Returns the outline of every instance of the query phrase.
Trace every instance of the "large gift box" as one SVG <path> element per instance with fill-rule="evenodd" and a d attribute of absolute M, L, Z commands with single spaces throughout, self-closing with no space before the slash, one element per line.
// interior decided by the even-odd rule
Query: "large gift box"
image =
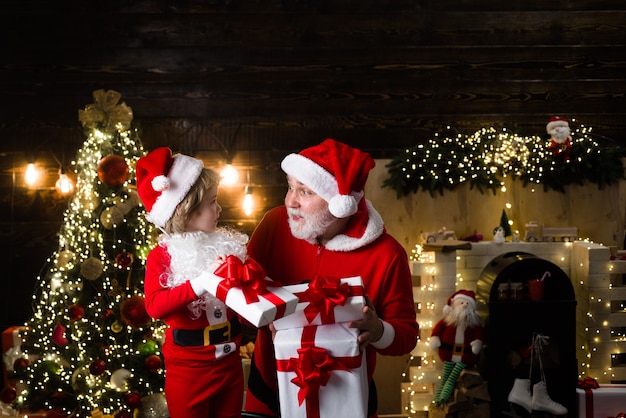
<path fill-rule="evenodd" d="M 274 321 L 274 327 L 278 330 L 292 328 L 297 328 L 305 326 L 347 322 L 363 318 L 363 307 L 365 303 L 363 283 L 360 276 L 342 279 L 324 276 L 319 276 L 307 284 L 289 285 L 283 287 L 295 294 L 299 300 L 295 312 L 278 320 Z"/>
<path fill-rule="evenodd" d="M 579 418 L 605 418 L 614 417 L 622 412 L 626 412 L 626 384 L 599 384 L 597 388 L 587 387 L 582 388 L 580 387 L 576 389 L 577 405 Z"/>
<path fill-rule="evenodd" d="M 213 274 L 207 273 L 209 280 L 209 292 L 215 296 L 253 325 L 257 327 L 267 325 L 274 320 L 290 314 L 295 311 L 298 299 L 294 294 L 282 288 L 281 284 L 273 281 L 267 277 L 265 272 L 253 259 L 248 258 L 244 264 L 235 256 L 228 256 L 225 262 L 217 268 Z"/>
<path fill-rule="evenodd" d="M 277 362 L 280 408 L 282 417 L 297 418 L 333 418 L 342 417 L 359 418 L 367 416 L 368 391 L 367 367 L 364 353 L 360 353 L 357 339 L 359 330 L 350 328 L 345 324 L 331 324 L 316 326 L 278 330 L 274 339 L 275 351 Z"/>

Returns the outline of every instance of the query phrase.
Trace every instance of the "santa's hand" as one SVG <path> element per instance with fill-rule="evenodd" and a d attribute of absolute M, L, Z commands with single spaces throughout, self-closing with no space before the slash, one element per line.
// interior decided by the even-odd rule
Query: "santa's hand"
<path fill-rule="evenodd" d="M 363 308 L 363 319 L 359 320 L 351 321 L 348 326 L 351 328 L 357 328 L 360 332 L 358 337 L 359 347 L 361 351 L 369 344 L 379 341 L 383 335 L 384 331 L 384 326 L 382 321 L 378 317 L 375 309 L 369 297 L 365 295 L 365 305 Z"/>

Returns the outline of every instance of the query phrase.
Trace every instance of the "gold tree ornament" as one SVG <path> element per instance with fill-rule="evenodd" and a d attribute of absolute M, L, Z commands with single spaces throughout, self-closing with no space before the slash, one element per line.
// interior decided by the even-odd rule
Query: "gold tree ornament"
<path fill-rule="evenodd" d="M 100 277 L 103 272 L 104 268 L 104 263 L 99 259 L 95 257 L 89 257 L 81 264 L 80 271 L 80 275 L 87 279 L 91 281 L 95 280 Z"/>
<path fill-rule="evenodd" d="M 93 92 L 94 103 L 86 106 L 84 110 L 78 110 L 78 116 L 79 120 L 84 128 L 93 129 L 99 129 L 106 132 L 124 131 L 129 129 L 133 118 L 133 114 L 132 109 L 123 102 L 118 105 L 121 95 L 118 91 L 101 89 Z"/>

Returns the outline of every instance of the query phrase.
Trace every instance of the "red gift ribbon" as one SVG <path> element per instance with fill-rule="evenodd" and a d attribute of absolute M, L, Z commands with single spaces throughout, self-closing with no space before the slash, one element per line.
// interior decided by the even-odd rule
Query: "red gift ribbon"
<path fill-rule="evenodd" d="M 324 348 L 316 347 L 314 343 L 317 326 L 309 326 L 302 329 L 301 348 L 297 349 L 298 358 L 281 359 L 277 360 L 277 370 L 283 372 L 295 372 L 296 376 L 290 381 L 300 387 L 298 394 L 298 404 L 301 405 L 306 400 L 306 408 L 307 418 L 320 418 L 320 406 L 319 391 L 322 386 L 326 386 L 333 371 L 349 371 L 361 365 L 362 354 L 352 357 L 331 357 Z"/>
<path fill-rule="evenodd" d="M 577 387 L 583 389 L 594 389 L 599 388 L 599 385 L 596 379 L 590 377 L 586 377 L 583 379 L 578 379 Z"/>
<path fill-rule="evenodd" d="M 300 301 L 305 301 L 310 303 L 304 308 L 304 314 L 310 324 L 319 312 L 322 323 L 327 324 L 335 323 L 334 310 L 336 306 L 344 306 L 349 298 L 355 296 L 363 296 L 363 286 L 351 286 L 347 283 L 343 282 L 338 278 L 326 276 L 318 276 L 310 282 L 307 290 L 300 294 L 298 294 Z"/>
<path fill-rule="evenodd" d="M 585 413 L 587 418 L 593 418 L 594 414 L 593 410 L 594 410 L 593 394 L 592 389 L 596 389 L 600 387 L 597 380 L 589 377 L 585 377 L 584 379 L 578 379 L 577 387 L 583 389 L 585 393 Z"/>
<path fill-rule="evenodd" d="M 237 257 L 233 255 L 229 255 L 224 262 L 215 270 L 214 274 L 225 279 L 218 284 L 215 297 L 225 302 L 227 293 L 234 287 L 241 288 L 247 304 L 258 302 L 259 300 L 258 296 L 262 296 L 276 306 L 276 313 L 275 318 L 283 317 L 286 310 L 286 302 L 272 292 L 265 290 L 268 283 L 273 287 L 280 287 L 281 283 L 273 281 L 269 282 L 265 279 L 267 275 L 263 268 L 253 258 L 247 257 L 245 264 Z"/>

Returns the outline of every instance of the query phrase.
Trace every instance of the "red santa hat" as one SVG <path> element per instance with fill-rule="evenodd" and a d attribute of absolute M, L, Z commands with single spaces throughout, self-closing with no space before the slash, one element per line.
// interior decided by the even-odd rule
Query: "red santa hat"
<path fill-rule="evenodd" d="M 137 191 L 148 213 L 146 218 L 159 227 L 163 227 L 173 215 L 177 206 L 186 196 L 199 177 L 204 167 L 202 161 L 182 154 L 172 155 L 172 150 L 166 147 L 161 147 L 154 150 L 144 157 L 140 158 L 136 165 Z"/>
<path fill-rule="evenodd" d="M 450 310 L 453 301 L 459 299 L 463 299 L 469 302 L 473 309 L 476 309 L 477 305 L 476 299 L 475 292 L 470 290 L 459 290 L 450 296 L 447 301 L 447 305 L 444 308 L 444 313 Z"/>
<path fill-rule="evenodd" d="M 549 123 L 546 126 L 547 133 L 550 133 L 555 127 L 560 126 L 565 126 L 569 127 L 569 125 L 567 119 L 562 118 L 558 116 L 551 116 Z"/>
<path fill-rule="evenodd" d="M 289 154 L 282 160 L 281 167 L 284 172 L 293 177 L 311 189 L 328 202 L 330 213 L 338 218 L 346 218 L 356 213 L 359 202 L 363 196 L 363 191 L 369 172 L 376 165 L 370 154 L 354 148 L 333 139 L 327 139 L 318 145 L 305 149 L 297 154 Z"/>

